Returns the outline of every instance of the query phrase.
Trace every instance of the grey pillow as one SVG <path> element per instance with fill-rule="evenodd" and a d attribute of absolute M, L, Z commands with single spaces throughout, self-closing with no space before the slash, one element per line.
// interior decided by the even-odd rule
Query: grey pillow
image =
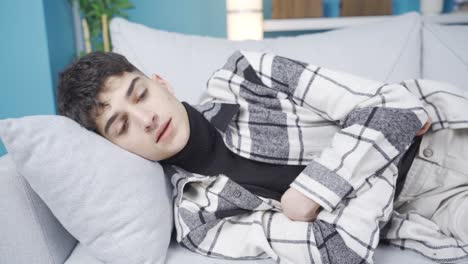
<path fill-rule="evenodd" d="M 163 263 L 168 249 L 173 223 L 170 181 L 165 176 L 159 163 L 148 160 L 127 151 L 96 134 L 85 129 L 73 120 L 62 116 L 45 115 L 0 120 L 0 135 L 20 174 L 25 177 L 33 189 L 42 199 L 65 228 L 99 260 L 110 263 Z"/>

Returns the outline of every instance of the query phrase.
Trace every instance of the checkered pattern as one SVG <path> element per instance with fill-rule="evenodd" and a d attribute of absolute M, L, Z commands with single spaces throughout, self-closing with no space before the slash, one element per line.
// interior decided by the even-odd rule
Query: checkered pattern
<path fill-rule="evenodd" d="M 277 201 L 254 195 L 224 175 L 198 175 L 174 166 L 165 166 L 165 173 L 170 176 L 174 189 L 174 209 L 177 240 L 191 250 L 208 256 L 232 259 L 254 259 L 270 257 L 278 263 L 372 263 L 373 253 L 379 242 L 380 231 L 388 222 L 387 229 L 395 228 L 400 222 L 392 218 L 397 165 L 403 153 L 410 145 L 415 135 L 430 116 L 433 120 L 432 129 L 468 127 L 468 111 L 459 111 L 468 108 L 467 93 L 449 85 L 426 80 L 411 80 L 397 84 L 385 84 L 267 53 L 235 51 L 228 59 L 225 65 L 211 76 L 200 105 L 194 106 L 222 133 L 225 144 L 232 152 L 249 159 L 276 164 L 293 164 L 307 166 L 290 186 L 320 204 L 323 209 L 315 222 L 290 221 L 281 211 L 281 204 Z M 404 245 L 436 260 L 468 258 L 462 244 L 444 244 L 444 251 L 434 247 L 412 247 L 411 242 Z M 438 240 L 424 242 L 431 245 L 438 245 Z"/>

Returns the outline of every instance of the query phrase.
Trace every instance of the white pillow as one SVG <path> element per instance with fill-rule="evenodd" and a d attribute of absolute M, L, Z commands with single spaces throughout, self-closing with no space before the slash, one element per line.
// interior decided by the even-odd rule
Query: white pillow
<path fill-rule="evenodd" d="M 423 78 L 447 82 L 466 90 L 468 90 L 468 26 L 446 26 L 427 23 L 424 23 L 423 28 Z"/>
<path fill-rule="evenodd" d="M 81 127 L 78 123 L 66 117 L 49 115 L 0 120 L 0 135 L 19 173 L 28 181 L 32 188 L 41 198 L 64 227 L 98 259 L 107 263 L 140 263 L 144 264 L 163 263 L 168 249 L 173 223 L 170 181 L 165 176 L 159 163 L 153 162 L 126 151 L 102 137 Z"/>
<path fill-rule="evenodd" d="M 237 49 L 246 50 L 267 51 L 306 62 L 341 71 L 346 71 L 361 76 L 385 82 L 391 82 L 420 77 L 420 35 L 421 19 L 417 12 L 390 18 L 386 21 L 316 34 L 312 34 L 296 37 L 288 37 L 258 41 L 244 41 L 238 42 L 209 37 L 193 36 L 159 30 L 118 18 L 112 19 L 110 27 L 114 51 L 125 56 L 146 74 L 159 73 L 173 85 L 175 92 L 179 99 L 192 103 L 197 103 L 199 98 L 206 86 L 206 82 L 213 72 L 224 64 L 228 56 Z"/>

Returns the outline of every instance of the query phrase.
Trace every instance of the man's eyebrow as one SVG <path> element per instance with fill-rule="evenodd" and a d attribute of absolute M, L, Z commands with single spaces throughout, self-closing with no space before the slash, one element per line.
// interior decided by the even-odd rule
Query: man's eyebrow
<path fill-rule="evenodd" d="M 140 79 L 139 75 L 138 77 L 136 77 L 132 80 L 128 89 L 125 95 L 125 98 L 128 99 L 131 95 L 134 89 L 135 83 Z M 117 117 L 118 117 L 119 113 L 120 112 L 116 112 L 110 117 L 105 126 L 104 133 L 107 134 L 110 127 Z"/>
<path fill-rule="evenodd" d="M 127 100 L 129 98 L 132 93 L 134 89 L 135 83 L 141 78 L 139 77 L 135 77 L 132 81 L 127 91 L 125 96 Z"/>

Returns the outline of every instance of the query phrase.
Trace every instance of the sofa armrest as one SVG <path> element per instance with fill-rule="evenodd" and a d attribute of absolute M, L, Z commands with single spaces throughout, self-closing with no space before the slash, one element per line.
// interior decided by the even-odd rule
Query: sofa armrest
<path fill-rule="evenodd" d="M 0 157 L 0 263 L 8 263 L 25 264 L 27 263 L 46 264 L 54 263 L 59 264 L 63 264 L 70 254 L 77 243 L 76 239 L 70 235 L 53 215 L 49 209 L 20 174 L 16 170 L 15 165 L 8 154 Z"/>

